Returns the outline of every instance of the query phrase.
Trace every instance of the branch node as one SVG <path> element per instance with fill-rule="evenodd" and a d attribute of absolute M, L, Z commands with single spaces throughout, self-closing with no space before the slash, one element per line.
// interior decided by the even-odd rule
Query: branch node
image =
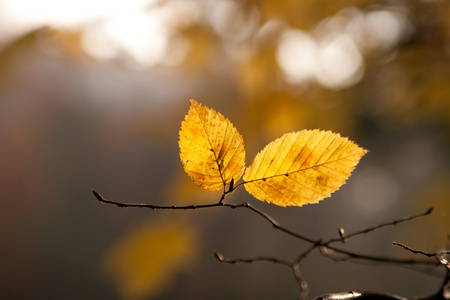
<path fill-rule="evenodd" d="M 219 261 L 223 261 L 224 258 L 223 255 L 216 250 L 213 252 L 215 256 Z"/>
<path fill-rule="evenodd" d="M 450 257 L 448 257 L 450 253 L 450 250 L 443 250 L 436 253 L 436 257 L 440 263 L 450 268 Z"/>
<path fill-rule="evenodd" d="M 345 232 L 343 228 L 341 227 L 339 227 L 338 230 L 339 235 L 342 242 L 345 243 L 347 242 L 347 238 L 345 236 Z"/>

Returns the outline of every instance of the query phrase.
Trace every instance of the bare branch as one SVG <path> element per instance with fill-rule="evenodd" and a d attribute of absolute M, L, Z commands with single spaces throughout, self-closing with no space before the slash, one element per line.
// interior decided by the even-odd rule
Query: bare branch
<path fill-rule="evenodd" d="M 298 265 L 296 265 L 292 266 L 296 280 L 298 282 L 300 291 L 297 297 L 298 300 L 302 300 L 305 299 L 309 292 L 309 286 L 307 282 L 303 277 L 301 273 L 300 269 Z"/>
<path fill-rule="evenodd" d="M 433 265 L 437 265 L 432 261 L 428 260 L 410 259 L 402 259 L 385 257 L 372 255 L 368 255 L 354 252 L 338 248 L 324 244 L 321 249 L 326 251 L 321 251 L 322 255 L 330 258 L 336 261 L 346 261 L 352 259 L 364 260 L 368 261 L 384 263 L 399 264 L 418 264 Z M 345 258 L 337 258 L 333 255 L 336 253 L 342 254 L 346 256 Z"/>
<path fill-rule="evenodd" d="M 312 252 L 319 247 L 322 241 L 319 241 L 313 245 L 305 251 L 299 255 L 292 265 L 292 268 L 294 272 L 295 277 L 299 285 L 300 291 L 300 292 L 297 298 L 299 300 L 305 299 L 309 291 L 309 287 L 307 282 L 303 277 L 300 268 L 300 264 L 303 260 L 305 258 Z"/>
<path fill-rule="evenodd" d="M 158 209 L 167 209 L 182 210 L 195 209 L 215 207 L 222 207 L 239 208 L 243 207 L 249 209 L 257 214 L 261 216 L 269 222 L 276 228 L 295 237 L 310 243 L 316 243 L 317 241 L 289 230 L 279 225 L 275 220 L 265 213 L 251 205 L 247 203 L 235 204 L 223 203 L 226 194 L 230 193 L 234 191 L 238 185 L 233 187 L 235 189 L 230 189 L 226 192 L 224 192 L 221 198 L 218 203 L 215 203 L 203 205 L 198 205 L 176 206 L 171 205 L 169 206 L 149 204 L 137 203 L 127 203 L 112 201 L 106 199 L 102 197 L 99 193 L 92 189 L 92 191 L 97 200 L 98 200 L 102 203 L 112 204 L 122 208 L 129 208 L 133 207 L 138 208 L 148 208 L 153 210 Z"/>
<path fill-rule="evenodd" d="M 450 262 L 448 265 L 447 263 L 446 277 L 443 282 L 440 293 L 444 299 L 450 299 Z"/>
<path fill-rule="evenodd" d="M 300 234 L 292 231 L 278 224 L 278 223 L 265 213 L 251 205 L 247 203 L 240 204 L 223 204 L 223 206 L 228 206 L 234 208 L 244 207 L 249 209 L 253 211 L 261 216 L 268 221 L 277 229 L 290 235 L 300 239 L 307 242 L 314 244 L 314 248 L 320 247 L 324 247 L 331 251 L 346 255 L 347 259 L 360 259 L 378 262 L 390 263 L 399 264 L 424 264 L 433 265 L 434 263 L 430 261 L 426 260 L 408 259 L 397 259 L 385 257 L 367 255 L 361 254 L 346 250 L 340 249 L 332 246 L 328 246 L 329 242 L 323 244 L 321 240 L 315 240 Z M 397 223 L 402 222 L 416 218 L 424 214 L 419 215 L 415 216 L 404 219 L 394 221 L 386 224 Z M 429 214 L 432 210 L 430 208 L 425 214 Z M 323 255 L 331 258 L 330 255 Z"/>
<path fill-rule="evenodd" d="M 238 208 L 243 207 L 249 209 L 257 214 L 261 216 L 273 225 L 273 227 L 290 235 L 310 243 L 316 244 L 318 241 L 300 234 L 292 231 L 280 225 L 272 218 L 267 214 L 248 203 L 244 203 L 240 204 L 223 204 L 223 206 L 227 206 L 233 208 Z"/>
<path fill-rule="evenodd" d="M 416 263 L 423 264 L 433 264 L 432 262 L 419 260 L 409 259 L 404 260 L 400 259 L 395 259 L 384 257 L 373 256 L 361 254 L 337 248 L 329 245 L 327 245 L 335 240 L 333 240 L 323 243 L 319 240 L 316 240 L 298 233 L 297 233 L 282 226 L 267 214 L 248 203 L 235 204 L 223 203 L 225 195 L 235 190 L 238 185 L 235 185 L 233 190 L 224 192 L 219 202 L 210 204 L 202 205 L 172 206 L 155 205 L 151 204 L 133 203 L 129 204 L 107 200 L 104 198 L 97 192 L 93 190 L 93 194 L 100 202 L 115 205 L 124 208 L 132 207 L 156 209 L 169 209 L 180 210 L 197 209 L 215 207 L 245 208 L 246 208 L 259 215 L 269 222 L 275 228 L 292 236 L 317 246 L 314 247 L 321 247 L 336 253 L 344 254 L 347 258 L 344 260 L 355 259 L 359 259 L 378 262 L 402 264 L 412 264 Z M 404 222 L 425 214 L 420 215 L 411 217 L 384 224 L 382 226 L 386 226 L 389 224 Z M 323 250 L 322 255 L 338 261 L 328 251 L 325 255 Z M 426 213 L 427 214 L 431 212 L 430 208 Z M 373 228 L 367 232 L 374 230 Z M 375 226 L 379 228 L 380 226 Z M 355 234 L 350 235 L 354 236 Z"/>
<path fill-rule="evenodd" d="M 400 259 L 362 254 L 334 247 L 329 244 L 340 241 L 344 243 L 350 238 L 362 234 L 368 233 L 383 227 L 395 225 L 399 223 L 409 221 L 432 213 L 432 208 L 421 214 L 385 223 L 346 235 L 343 228 L 339 228 L 339 238 L 330 240 L 326 242 L 320 240 L 316 240 L 293 231 L 278 224 L 278 222 L 261 210 L 248 203 L 232 204 L 223 202 L 227 194 L 233 192 L 240 184 L 236 185 L 232 182 L 229 189 L 224 191 L 219 201 L 220 202 L 203 205 L 171 206 L 136 203 L 124 203 L 107 200 L 101 196 L 97 191 L 92 191 L 96 199 L 102 203 L 112 204 L 122 208 L 133 207 L 139 208 L 183 210 L 216 207 L 245 208 L 260 216 L 268 222 L 275 228 L 292 236 L 299 239 L 312 244 L 307 250 L 301 253 L 294 262 L 291 262 L 274 257 L 263 256 L 252 258 L 240 258 L 234 259 L 225 257 L 217 251 L 213 252 L 219 261 L 232 264 L 239 263 L 252 263 L 261 261 L 265 261 L 286 266 L 293 270 L 296 280 L 299 285 L 300 292 L 297 299 L 302 300 L 306 298 L 309 289 L 306 281 L 301 274 L 300 263 L 311 253 L 316 249 L 320 249 L 321 254 L 325 257 L 338 261 L 360 260 L 371 262 L 399 264 L 417 264 L 438 265 L 434 262 L 429 260 L 411 259 Z M 444 256 L 450 253 L 449 249 L 438 253 L 428 253 L 421 251 L 415 250 L 400 243 L 394 242 L 394 246 L 399 246 L 413 253 L 437 258 L 440 263 L 447 266 L 447 276 L 436 299 L 448 299 L 450 281 L 449 277 L 450 271 L 450 263 L 444 264 L 443 261 L 448 261 Z M 331 300 L 334 299 L 389 299 L 404 300 L 407 299 L 386 293 L 362 292 L 350 292 L 348 293 L 338 293 L 326 295 L 315 299 Z M 340 258 L 337 254 L 341 254 Z"/>
<path fill-rule="evenodd" d="M 436 253 L 427 253 L 419 250 L 415 250 L 401 243 L 397 242 L 393 242 L 391 243 L 395 246 L 399 246 L 415 254 L 420 254 L 429 257 L 436 257 Z"/>
<path fill-rule="evenodd" d="M 112 204 L 122 208 L 128 208 L 132 207 L 141 208 L 148 208 L 153 210 L 158 209 L 173 209 L 177 210 L 178 209 L 182 210 L 195 209 L 206 208 L 213 207 L 222 206 L 222 201 L 225 195 L 224 193 L 219 203 L 208 204 L 204 205 L 198 205 L 176 206 L 168 206 L 148 204 L 138 203 L 126 203 L 118 202 L 107 200 L 100 195 L 99 193 L 94 190 L 92 190 L 93 193 L 97 200 L 98 200 L 102 203 Z"/>
<path fill-rule="evenodd" d="M 368 299 L 382 299 L 403 300 L 407 300 L 407 298 L 401 297 L 390 293 L 374 292 L 367 292 L 349 291 L 351 292 L 339 293 L 334 293 L 321 296 L 314 299 L 315 300 L 344 300 L 357 299 L 361 300 Z"/>
<path fill-rule="evenodd" d="M 397 242 L 396 242 L 391 243 L 395 246 L 403 247 L 402 248 L 415 254 L 418 254 L 423 255 L 428 257 L 432 257 L 436 258 L 439 263 L 445 266 L 449 269 L 450 269 L 450 260 L 445 257 L 446 255 L 450 254 L 450 250 L 445 250 L 439 251 L 435 253 L 429 253 L 422 251 L 413 249 L 401 243 Z"/>
<path fill-rule="evenodd" d="M 294 273 L 295 278 L 299 285 L 300 292 L 297 298 L 299 300 L 305 299 L 307 295 L 309 290 L 307 282 L 303 278 L 300 271 L 299 266 L 300 261 L 292 263 L 288 261 L 282 260 L 274 257 L 270 257 L 264 256 L 252 258 L 239 258 L 235 259 L 229 258 L 225 258 L 222 254 L 217 251 L 213 251 L 218 261 L 232 264 L 241 263 L 251 263 L 265 261 L 286 266 L 292 269 Z M 305 256 L 309 253 L 315 248 L 312 247 L 306 251 L 303 256 Z"/>
<path fill-rule="evenodd" d="M 322 246 L 322 240 L 318 241 L 313 245 L 305 251 L 301 253 L 295 261 L 294 264 L 294 268 L 295 266 L 295 265 L 299 265 L 304 258 L 305 258 L 316 249 Z"/>
<path fill-rule="evenodd" d="M 335 239 L 332 239 L 324 244 L 328 244 L 336 242 L 344 242 L 350 238 L 351 238 L 358 235 L 365 234 L 370 232 L 387 226 L 391 226 L 396 225 L 403 222 L 410 221 L 414 219 L 418 218 L 431 214 L 433 210 L 433 207 L 432 207 L 428 209 L 423 213 L 400 219 L 385 223 L 374 226 L 360 231 L 355 232 L 351 234 L 347 235 L 344 234 L 344 230 L 343 228 L 339 228 L 339 233 L 340 237 Z"/>
<path fill-rule="evenodd" d="M 221 262 L 230 263 L 230 264 L 243 263 L 251 263 L 265 261 L 283 265 L 290 267 L 292 267 L 292 263 L 290 262 L 273 257 L 268 257 L 264 256 L 252 258 L 239 258 L 235 259 L 229 258 L 225 258 L 220 252 L 216 251 L 214 251 L 214 253 L 217 259 Z"/>

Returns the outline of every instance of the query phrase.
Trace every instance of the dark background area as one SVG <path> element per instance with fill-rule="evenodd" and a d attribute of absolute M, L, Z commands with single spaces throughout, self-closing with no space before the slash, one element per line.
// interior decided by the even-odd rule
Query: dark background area
<path fill-rule="evenodd" d="M 289 1 L 254 0 L 190 1 L 62 1 L 0 1 L 0 257 L 0 299 L 293 299 L 299 290 L 290 269 L 268 263 L 228 265 L 219 263 L 212 254 L 214 249 L 229 257 L 272 256 L 292 261 L 310 245 L 273 229 L 266 221 L 249 211 L 223 208 L 189 211 L 155 211 L 102 205 L 91 195 L 93 187 L 105 197 L 115 201 L 181 205 L 217 202 L 222 194 L 203 190 L 190 181 L 184 172 L 178 154 L 178 133 L 191 98 L 220 112 L 232 122 L 244 137 L 247 165 L 266 144 L 287 132 L 318 128 L 337 132 L 370 150 L 341 189 L 318 204 L 301 207 L 282 208 L 258 201 L 240 188 L 226 199 L 232 203 L 249 202 L 269 214 L 286 227 L 316 239 L 336 237 L 338 226 L 350 232 L 435 208 L 433 215 L 358 237 L 341 246 L 364 253 L 406 258 L 415 256 L 390 244 L 393 240 L 430 253 L 447 247 L 450 228 L 450 3 L 446 1 Z M 310 287 L 310 297 L 356 289 L 392 292 L 404 296 L 417 296 L 437 292 L 444 274 L 428 268 L 334 262 L 314 253 L 302 263 L 302 273 Z"/>

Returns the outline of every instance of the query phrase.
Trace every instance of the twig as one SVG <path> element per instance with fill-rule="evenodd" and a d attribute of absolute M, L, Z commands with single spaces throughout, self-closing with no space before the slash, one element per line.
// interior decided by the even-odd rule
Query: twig
<path fill-rule="evenodd" d="M 233 264 L 240 263 L 251 263 L 263 261 L 271 262 L 277 264 L 284 265 L 290 267 L 292 267 L 292 263 L 284 260 L 281 260 L 277 258 L 264 256 L 252 258 L 240 258 L 234 259 L 230 258 L 226 258 L 219 252 L 214 250 L 214 254 L 219 261 L 222 262 Z"/>
<path fill-rule="evenodd" d="M 357 299 L 361 300 L 368 299 L 374 300 L 375 299 L 379 299 L 402 300 L 408 300 L 408 298 L 401 297 L 390 293 L 376 292 L 364 291 L 366 292 L 353 291 L 349 291 L 351 292 L 339 293 L 335 293 L 324 295 L 321 296 L 314 299 L 315 300 L 344 300 Z"/>
<path fill-rule="evenodd" d="M 316 249 L 322 246 L 322 240 L 318 241 L 313 245 L 305 251 L 299 255 L 297 259 L 293 263 L 295 267 L 295 265 L 299 265 L 304 258 L 305 258 Z"/>
<path fill-rule="evenodd" d="M 415 254 L 418 254 L 423 255 L 429 257 L 435 257 L 438 261 L 441 264 L 446 266 L 450 269 L 450 261 L 443 256 L 450 254 L 450 250 L 445 250 L 439 251 L 435 253 L 430 253 L 419 250 L 416 250 L 401 243 L 397 242 L 393 242 L 391 243 L 395 246 L 403 247 L 402 248 Z"/>
<path fill-rule="evenodd" d="M 297 298 L 299 300 L 305 299 L 307 295 L 309 292 L 309 287 L 307 282 L 303 277 L 300 268 L 300 264 L 303 260 L 305 258 L 312 252 L 319 247 L 322 241 L 319 241 L 313 245 L 305 251 L 299 255 L 292 265 L 292 268 L 294 272 L 295 277 L 299 285 L 300 292 Z"/>
<path fill-rule="evenodd" d="M 233 208 L 241 208 L 241 207 L 249 209 L 259 215 L 265 219 L 270 223 L 274 226 L 273 227 L 290 235 L 310 243 L 316 244 L 318 241 L 300 234 L 292 231 L 279 225 L 275 220 L 265 213 L 248 203 L 236 204 L 228 204 L 224 203 L 223 206 L 227 206 Z"/>
<path fill-rule="evenodd" d="M 99 193 L 94 190 L 92 190 L 93 193 L 97 200 L 98 200 L 102 203 L 112 204 L 122 208 L 127 208 L 131 207 L 140 208 L 149 208 L 153 210 L 158 209 L 173 209 L 178 210 L 176 209 L 184 210 L 193 209 L 197 209 L 213 207 L 221 206 L 224 205 L 220 202 L 223 200 L 225 193 L 222 197 L 219 203 L 208 204 L 202 205 L 195 205 L 179 206 L 175 206 L 171 205 L 171 206 L 158 205 L 138 203 L 126 203 L 118 202 L 107 200 L 100 195 Z"/>
<path fill-rule="evenodd" d="M 366 234 L 372 231 L 379 229 L 383 227 L 396 225 L 400 223 L 408 221 L 428 215 L 432 213 L 433 209 L 433 207 L 432 207 L 428 209 L 423 213 L 416 215 L 400 219 L 385 223 L 374 226 L 360 231 L 355 232 L 351 234 L 347 235 L 344 234 L 344 230 L 343 228 L 339 228 L 339 233 L 340 237 L 338 238 L 332 239 L 324 244 L 328 244 L 341 241 L 342 242 L 344 242 L 350 238 L 362 234 Z"/>
<path fill-rule="evenodd" d="M 293 270 L 295 278 L 299 285 L 300 292 L 297 298 L 299 300 L 305 299 L 309 289 L 307 282 L 303 278 L 300 271 L 299 265 L 302 259 L 308 255 L 311 251 L 315 249 L 315 244 L 314 247 L 310 247 L 308 250 L 301 254 L 299 258 L 295 262 L 291 262 L 277 258 L 264 256 L 252 258 L 235 258 L 237 259 L 229 258 L 225 258 L 219 251 L 214 251 L 215 256 L 219 261 L 232 264 L 241 263 L 251 263 L 265 261 L 286 266 Z"/>
<path fill-rule="evenodd" d="M 297 233 L 279 225 L 277 222 L 265 213 L 251 205 L 247 203 L 237 204 L 228 204 L 224 203 L 223 206 L 226 206 L 234 208 L 244 207 L 249 209 L 253 211 L 261 216 L 273 225 L 273 227 L 283 232 L 307 242 L 317 245 L 316 247 L 324 247 L 335 252 L 346 255 L 350 259 L 362 259 L 371 261 L 388 263 L 407 264 L 433 264 L 432 262 L 424 260 L 406 259 L 395 259 L 391 258 L 367 255 L 341 249 L 328 245 L 330 242 L 323 243 L 319 240 L 316 240 Z M 416 216 L 414 216 L 384 224 L 380 227 L 386 226 L 389 224 L 395 224 L 416 218 L 423 215 L 431 213 L 431 208 L 424 213 Z M 372 231 L 376 229 L 369 228 L 368 232 Z M 325 255 L 326 257 L 332 258 L 330 254 Z M 364 230 L 360 232 L 367 231 L 368 230 Z"/>
<path fill-rule="evenodd" d="M 395 246 L 399 246 L 415 254 L 420 254 L 429 257 L 436 257 L 436 253 L 429 253 L 418 250 L 415 250 L 401 243 L 397 242 L 393 242 L 391 243 Z"/>
<path fill-rule="evenodd" d="M 436 265 L 431 261 L 427 260 L 411 259 L 402 259 L 385 257 L 368 255 L 345 250 L 341 249 L 331 246 L 325 244 L 320 248 L 326 250 L 321 252 L 321 254 L 336 261 L 346 261 L 350 259 L 355 259 L 371 261 L 376 262 L 398 264 L 415 264 Z M 345 255 L 347 258 L 338 258 L 332 256 L 333 252 L 339 253 Z M 333 250 L 330 254 L 329 250 Z"/>
<path fill-rule="evenodd" d="M 310 243 L 316 243 L 317 241 L 305 236 L 299 234 L 285 228 L 279 225 L 275 220 L 265 213 L 248 203 L 234 204 L 227 203 L 223 203 L 223 200 L 226 194 L 230 192 L 230 190 L 223 194 L 219 202 L 210 204 L 200 205 L 175 206 L 171 205 L 168 206 L 138 203 L 125 203 L 107 200 L 94 190 L 92 190 L 93 193 L 97 200 L 98 200 L 102 203 L 112 204 L 122 208 L 149 208 L 153 210 L 158 209 L 169 209 L 180 210 L 197 209 L 215 207 L 220 207 L 241 208 L 241 207 L 249 209 L 264 218 L 269 222 L 276 228 L 295 237 Z"/>
<path fill-rule="evenodd" d="M 183 210 L 216 207 L 246 208 L 260 216 L 268 222 L 275 228 L 292 236 L 309 243 L 313 245 L 300 254 L 294 262 L 291 262 L 277 258 L 264 256 L 253 258 L 238 258 L 236 259 L 226 258 L 217 251 L 213 252 L 219 261 L 232 264 L 239 263 L 249 263 L 265 261 L 286 266 L 293 270 L 296 280 L 299 284 L 300 292 L 298 296 L 299 300 L 305 299 L 309 289 L 307 282 L 303 277 L 300 270 L 300 262 L 316 249 L 320 249 L 323 256 L 337 261 L 346 261 L 352 259 L 356 259 L 376 262 L 400 264 L 435 264 L 429 260 L 407 259 L 398 259 L 361 254 L 331 246 L 330 244 L 338 241 L 345 242 L 350 238 L 362 234 L 368 233 L 386 226 L 394 225 L 427 215 L 432 212 L 432 208 L 421 214 L 385 223 L 346 235 L 343 229 L 339 227 L 339 238 L 330 240 L 325 242 L 302 235 L 279 225 L 277 221 L 261 210 L 247 203 L 233 204 L 223 202 L 227 194 L 233 192 L 240 184 L 236 185 L 232 182 L 229 189 L 224 191 L 219 201 L 215 203 L 200 205 L 174 206 L 157 205 L 140 203 L 125 203 L 108 200 L 104 198 L 97 192 L 93 190 L 92 191 L 96 199 L 102 203 L 112 204 L 122 208 L 133 207 L 139 208 Z M 360 292 L 350 292 L 348 293 L 342 293 L 326 295 L 315 299 L 407 299 L 386 293 Z M 437 253 L 428 253 L 421 251 L 415 250 L 400 243 L 394 242 L 394 246 L 399 246 L 411 252 L 424 255 L 428 257 L 435 257 L 439 260 Z M 449 282 L 450 264 L 447 264 L 447 276 L 441 290 L 441 295 L 445 296 L 449 289 Z M 449 254 L 449 250 L 439 252 L 440 255 Z M 338 258 L 334 255 L 336 252 L 345 256 Z"/>
<path fill-rule="evenodd" d="M 247 208 L 251 210 L 261 216 L 273 225 L 273 227 L 292 236 L 315 245 L 314 248 L 320 247 L 324 247 L 335 252 L 346 255 L 350 259 L 360 259 L 378 262 L 390 263 L 403 264 L 433 264 L 432 262 L 423 260 L 407 259 L 395 259 L 386 257 L 374 256 L 356 253 L 354 252 L 330 246 L 326 243 L 322 243 L 322 241 L 313 239 L 292 231 L 280 225 L 273 219 L 268 215 L 260 210 L 251 205 L 247 203 L 237 204 L 231 204 L 223 203 L 222 207 L 223 206 L 227 206 L 233 208 Z M 329 257 L 332 256 L 328 254 L 323 256 Z"/>
<path fill-rule="evenodd" d="M 441 288 L 440 293 L 444 299 L 450 299 L 450 263 L 448 264 L 447 265 L 446 273 L 446 277 L 444 280 Z"/>
<path fill-rule="evenodd" d="M 124 208 L 134 207 L 138 208 L 163 209 L 185 210 L 192 209 L 197 209 L 215 207 L 245 208 L 246 208 L 259 215 L 273 225 L 273 227 L 292 236 L 312 244 L 325 248 L 334 252 L 346 255 L 347 259 L 360 259 L 378 262 L 405 264 L 412 264 L 416 263 L 423 264 L 433 264 L 428 261 L 409 259 L 404 260 L 400 259 L 390 259 L 392 258 L 374 256 L 361 254 L 341 249 L 328 245 L 330 241 L 323 243 L 322 242 L 300 234 L 286 228 L 278 224 L 275 220 L 265 213 L 248 203 L 235 204 L 225 203 L 223 202 L 225 195 L 235 190 L 237 186 L 236 184 L 233 190 L 224 192 L 219 202 L 210 204 L 200 205 L 174 206 L 168 206 L 137 203 L 125 203 L 107 200 L 94 190 L 93 193 L 97 200 L 103 203 L 112 204 Z M 322 252 L 324 256 L 334 259 L 330 253 L 325 254 Z M 398 220 L 385 224 L 389 224 L 402 222 L 402 220 Z M 411 219 L 419 216 L 414 216 L 405 219 Z M 370 231 L 375 230 L 370 228 Z"/>

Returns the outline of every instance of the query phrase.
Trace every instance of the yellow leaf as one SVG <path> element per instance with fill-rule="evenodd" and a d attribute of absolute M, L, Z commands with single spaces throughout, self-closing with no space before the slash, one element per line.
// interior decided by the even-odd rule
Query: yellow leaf
<path fill-rule="evenodd" d="M 246 171 L 244 175 L 245 187 L 248 192 L 258 199 L 281 206 L 301 206 L 305 204 L 315 203 L 329 196 L 341 186 L 351 174 L 360 159 L 367 151 L 349 140 L 329 131 L 311 130 L 303 130 L 298 132 L 288 133 L 267 145 L 262 151 L 258 153 L 250 167 Z"/>
<path fill-rule="evenodd" d="M 245 156 L 243 138 L 229 120 L 219 113 L 198 103 L 194 99 L 190 99 L 191 106 L 188 114 L 182 124 L 179 143 L 180 151 L 180 157 L 182 161 L 184 169 L 193 181 L 206 190 L 215 191 L 230 183 L 232 179 L 236 182 L 243 174 L 245 166 Z"/>
<path fill-rule="evenodd" d="M 172 284 L 178 274 L 192 265 L 198 256 L 198 239 L 196 230 L 185 223 L 173 221 L 167 222 L 156 222 L 152 220 L 145 223 L 120 240 L 110 249 L 106 255 L 103 267 L 107 274 L 116 284 L 120 293 L 124 299 L 149 299 L 159 295 Z"/>

